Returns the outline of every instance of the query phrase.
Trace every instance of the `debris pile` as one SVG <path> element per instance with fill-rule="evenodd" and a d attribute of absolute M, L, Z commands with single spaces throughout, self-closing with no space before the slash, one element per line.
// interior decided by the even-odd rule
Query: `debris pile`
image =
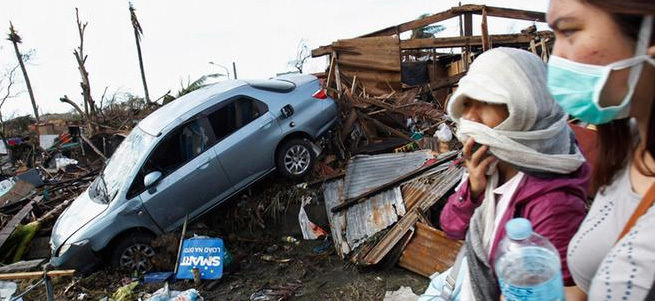
<path fill-rule="evenodd" d="M 463 170 L 454 160 L 456 152 L 445 153 L 433 159 L 430 151 L 419 151 L 410 153 L 355 156 L 350 160 L 345 178 L 329 182 L 324 185 L 324 198 L 336 250 L 342 258 L 348 258 L 357 265 L 368 266 L 378 264 L 387 256 L 386 264 L 393 264 L 400 259 L 401 266 L 423 275 L 428 276 L 437 271 L 442 271 L 450 265 L 456 256 L 460 243 L 446 238 L 444 234 L 433 226 L 429 217 L 430 209 L 450 191 L 461 178 Z M 433 256 L 424 256 L 427 254 L 443 254 L 439 261 L 435 261 Z M 421 261 L 431 261 L 427 266 Z"/>
<path fill-rule="evenodd" d="M 499 17 L 523 20 L 545 22 L 544 13 L 478 5 L 463 5 L 415 20 L 396 25 L 351 39 L 343 39 L 313 50 L 312 57 L 329 56 L 330 63 L 326 73 L 318 74 L 323 78 L 328 94 L 339 101 L 342 117 L 342 126 L 335 141 L 344 159 L 346 153 L 367 154 L 424 149 L 440 150 L 439 141 L 443 144 L 441 152 L 447 150 L 449 142 L 436 140 L 435 133 L 441 124 L 451 125 L 445 117 L 446 101 L 477 55 L 493 47 L 515 47 L 529 50 L 547 60 L 555 38 L 551 31 L 537 31 L 534 25 L 516 34 L 490 34 L 487 25 L 487 17 Z M 439 23 L 454 18 L 460 18 L 460 37 L 436 37 L 432 34 L 414 34 L 423 30 L 428 26 L 441 26 Z M 481 36 L 473 36 L 473 16 L 480 19 Z M 411 30 L 411 38 L 405 38 Z"/>

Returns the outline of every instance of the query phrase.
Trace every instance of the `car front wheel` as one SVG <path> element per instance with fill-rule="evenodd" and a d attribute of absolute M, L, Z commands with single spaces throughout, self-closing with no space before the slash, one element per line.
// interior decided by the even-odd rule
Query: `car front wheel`
<path fill-rule="evenodd" d="M 284 176 L 288 178 L 295 179 L 303 178 L 311 172 L 315 159 L 315 155 L 312 149 L 311 143 L 305 139 L 292 139 L 283 144 L 276 155 L 276 164 L 278 169 L 282 174 Z"/>
<path fill-rule="evenodd" d="M 141 233 L 134 233 L 118 242 L 112 253 L 111 263 L 113 267 L 126 269 L 127 270 L 132 271 L 136 270 L 142 273 L 149 271 L 152 267 L 152 260 L 155 254 L 155 251 L 151 244 L 152 238 L 151 236 Z"/>

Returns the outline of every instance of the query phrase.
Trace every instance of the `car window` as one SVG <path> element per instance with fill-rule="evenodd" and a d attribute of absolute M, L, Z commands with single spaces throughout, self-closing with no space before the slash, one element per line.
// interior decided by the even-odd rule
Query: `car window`
<path fill-rule="evenodd" d="M 267 107 L 264 103 L 248 97 L 241 96 L 230 101 L 226 104 L 211 112 L 207 116 L 216 137 L 216 140 L 219 141 L 249 123 L 263 114 L 267 112 Z"/>
<path fill-rule="evenodd" d="M 160 171 L 164 177 L 170 174 L 186 163 L 190 161 L 202 153 L 210 147 L 213 141 L 210 130 L 204 126 L 203 119 L 196 119 L 170 132 L 157 146 L 151 154 L 141 169 L 138 175 L 135 179 L 128 193 L 128 198 L 143 191 L 143 178 L 149 173 L 155 171 Z"/>

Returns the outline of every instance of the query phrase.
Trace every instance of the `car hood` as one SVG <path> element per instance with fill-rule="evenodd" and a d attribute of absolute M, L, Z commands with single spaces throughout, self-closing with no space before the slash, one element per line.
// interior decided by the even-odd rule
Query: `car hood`
<path fill-rule="evenodd" d="M 108 204 L 99 203 L 91 199 L 89 195 L 89 188 L 80 195 L 74 201 L 59 217 L 54 226 L 52 231 L 51 240 L 53 251 L 58 248 L 77 231 L 107 209 Z"/>

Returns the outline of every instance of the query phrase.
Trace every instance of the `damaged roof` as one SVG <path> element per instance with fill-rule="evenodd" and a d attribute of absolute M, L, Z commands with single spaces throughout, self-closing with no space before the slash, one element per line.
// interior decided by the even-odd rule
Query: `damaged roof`
<path fill-rule="evenodd" d="M 424 165 L 424 163 L 433 157 L 430 150 L 425 150 L 408 153 L 394 153 L 369 156 L 365 155 L 359 155 L 352 158 L 349 163 L 344 181 L 345 191 L 344 199 L 349 199 L 357 197 L 372 189 L 391 182 L 399 177 L 417 169 Z"/>

